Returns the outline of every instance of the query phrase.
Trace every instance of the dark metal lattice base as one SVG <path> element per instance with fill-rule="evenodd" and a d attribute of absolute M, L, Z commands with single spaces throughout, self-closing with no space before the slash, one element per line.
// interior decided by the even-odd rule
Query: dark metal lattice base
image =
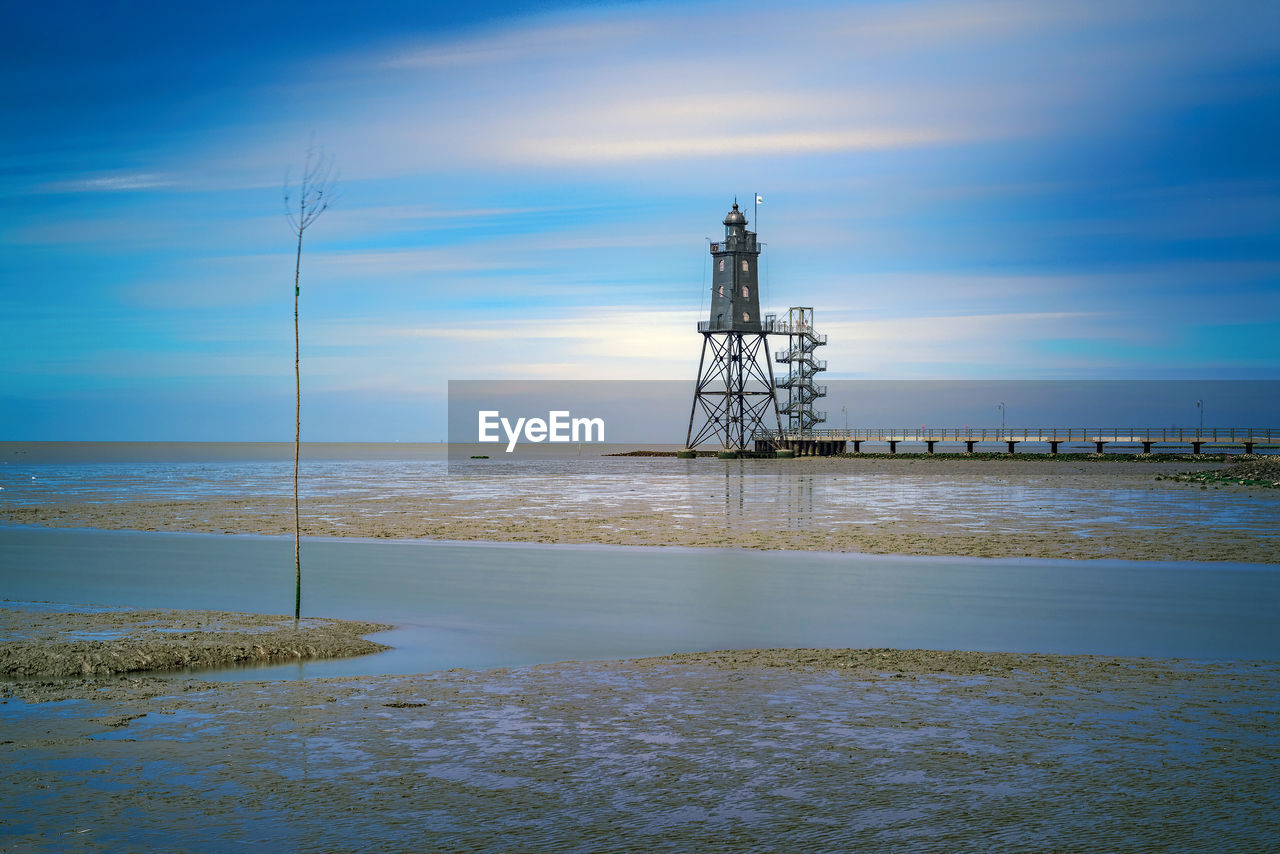
<path fill-rule="evenodd" d="M 686 441 L 686 448 L 693 448 L 707 440 L 715 439 L 727 450 L 747 450 L 755 435 L 781 429 L 774 390 L 771 361 L 765 334 L 704 332 L 704 341 Z M 694 427 L 700 410 L 705 420 L 695 434 Z"/>

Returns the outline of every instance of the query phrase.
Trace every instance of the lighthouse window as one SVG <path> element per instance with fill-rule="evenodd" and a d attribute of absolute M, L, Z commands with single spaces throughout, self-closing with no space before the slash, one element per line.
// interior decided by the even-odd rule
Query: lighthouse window
<path fill-rule="evenodd" d="M 745 311 L 743 314 L 743 321 L 745 322 L 749 322 L 749 314 Z"/>
<path fill-rule="evenodd" d="M 724 288 L 723 284 L 719 286 L 718 291 L 718 296 L 720 297 L 724 297 Z"/>
<path fill-rule="evenodd" d="M 719 261 L 719 271 L 723 272 L 725 269 L 725 259 L 721 258 Z"/>
<path fill-rule="evenodd" d="M 749 268 L 748 261 L 744 259 L 741 263 L 741 268 L 743 272 L 748 272 Z"/>
<path fill-rule="evenodd" d="M 742 294 L 743 298 L 749 298 L 749 288 L 745 284 L 742 288 Z"/>

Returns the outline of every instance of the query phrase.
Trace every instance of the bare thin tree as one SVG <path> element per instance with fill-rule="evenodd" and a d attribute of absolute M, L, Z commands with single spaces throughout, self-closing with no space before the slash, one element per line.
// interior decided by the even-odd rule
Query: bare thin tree
<path fill-rule="evenodd" d="M 283 195 L 285 215 L 297 238 L 297 251 L 295 267 L 294 325 L 295 329 L 295 438 L 293 480 L 293 494 L 295 533 L 294 549 L 295 565 L 295 619 L 300 619 L 301 587 L 300 532 L 299 493 L 298 489 L 300 450 L 300 346 L 299 323 L 300 272 L 303 238 L 305 232 L 328 208 L 333 198 L 333 189 L 336 179 L 333 169 L 333 159 L 315 146 L 313 141 L 307 150 L 301 181 L 296 190 L 296 200 L 290 178 L 286 175 Z"/>

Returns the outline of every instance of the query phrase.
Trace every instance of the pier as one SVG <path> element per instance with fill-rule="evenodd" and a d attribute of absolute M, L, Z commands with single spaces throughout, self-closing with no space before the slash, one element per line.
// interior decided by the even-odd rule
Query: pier
<path fill-rule="evenodd" d="M 1219 428 L 1137 427 L 1043 427 L 1015 428 L 923 427 L 917 428 L 867 428 L 770 432 L 754 436 L 756 453 L 766 453 L 787 450 L 798 456 L 827 456 L 846 453 L 851 445 L 854 453 L 861 453 L 863 442 L 888 443 L 890 454 L 896 454 L 900 443 L 923 444 L 931 455 L 939 444 L 963 445 L 966 453 L 973 454 L 978 445 L 1003 445 L 1011 455 L 1020 443 L 1032 442 L 1049 445 L 1049 454 L 1056 454 L 1063 444 L 1092 444 L 1099 455 L 1107 445 L 1141 445 L 1143 454 L 1184 452 L 1171 450 L 1170 446 L 1189 448 L 1192 454 L 1200 454 L 1204 446 L 1240 448 L 1245 454 L 1252 454 L 1257 446 L 1280 445 L 1280 428 L 1233 427 Z"/>

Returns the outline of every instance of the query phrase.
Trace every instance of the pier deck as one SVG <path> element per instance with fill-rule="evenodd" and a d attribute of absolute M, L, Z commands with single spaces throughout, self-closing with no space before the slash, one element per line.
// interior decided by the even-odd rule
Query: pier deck
<path fill-rule="evenodd" d="M 1188 448 L 1198 455 L 1206 445 L 1241 449 L 1245 453 L 1253 453 L 1256 446 L 1280 445 L 1280 428 L 1235 427 L 1199 428 L 1155 427 L 1022 427 L 1016 428 L 924 427 L 917 428 L 892 427 L 839 429 L 773 433 L 755 437 L 755 449 L 759 452 L 786 449 L 803 456 L 823 456 L 845 453 L 851 443 L 854 453 L 860 453 L 863 442 L 888 443 L 891 455 L 900 443 L 924 444 L 931 455 L 939 444 L 963 444 L 967 453 L 973 453 L 979 444 L 1003 444 L 1012 455 L 1019 443 L 1031 442 L 1049 445 L 1049 454 L 1056 454 L 1063 444 L 1093 444 L 1097 453 L 1102 453 L 1107 445 L 1140 445 L 1144 454 L 1162 451 L 1172 453 L 1184 452 L 1175 448 Z"/>

